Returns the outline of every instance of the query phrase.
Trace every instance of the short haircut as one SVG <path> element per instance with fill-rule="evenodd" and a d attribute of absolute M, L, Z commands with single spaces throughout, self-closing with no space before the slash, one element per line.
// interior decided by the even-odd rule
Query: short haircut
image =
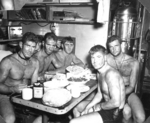
<path fill-rule="evenodd" d="M 44 42 L 43 41 L 43 36 L 41 35 L 37 35 L 38 41 L 40 43 Z"/>
<path fill-rule="evenodd" d="M 112 36 L 108 38 L 106 45 L 108 46 L 108 44 L 116 40 L 118 40 L 121 45 L 122 41 L 120 37 L 116 35 L 112 35 Z"/>
<path fill-rule="evenodd" d="M 45 34 L 44 39 L 44 41 L 45 43 L 47 39 L 54 39 L 52 40 L 57 41 L 57 37 L 53 32 L 49 32 Z"/>
<path fill-rule="evenodd" d="M 22 40 L 22 42 L 23 44 L 27 42 L 28 41 L 35 42 L 37 44 L 38 43 L 38 39 L 36 35 L 32 32 L 27 32 L 23 35 Z"/>
<path fill-rule="evenodd" d="M 58 41 L 62 42 L 62 39 L 61 38 L 57 38 L 57 42 Z"/>
<path fill-rule="evenodd" d="M 92 47 L 89 52 L 90 54 L 91 55 L 92 55 L 97 52 L 103 52 L 101 53 L 106 54 L 106 50 L 105 47 L 104 47 L 101 45 L 96 45 Z"/>
<path fill-rule="evenodd" d="M 66 42 L 69 42 L 74 44 L 74 41 L 72 37 L 70 36 L 66 37 L 65 36 L 62 40 L 62 42 L 63 46 Z"/>

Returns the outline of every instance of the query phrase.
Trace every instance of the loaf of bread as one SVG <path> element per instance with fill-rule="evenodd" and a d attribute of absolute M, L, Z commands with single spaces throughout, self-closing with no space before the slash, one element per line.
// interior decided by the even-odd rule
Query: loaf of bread
<path fill-rule="evenodd" d="M 58 88 L 54 89 L 51 89 L 47 91 L 45 92 L 47 93 L 44 93 L 42 100 L 44 104 L 49 106 L 56 107 L 61 107 L 62 106 L 71 100 L 72 97 L 70 91 L 66 90 L 68 89 L 62 88 Z"/>

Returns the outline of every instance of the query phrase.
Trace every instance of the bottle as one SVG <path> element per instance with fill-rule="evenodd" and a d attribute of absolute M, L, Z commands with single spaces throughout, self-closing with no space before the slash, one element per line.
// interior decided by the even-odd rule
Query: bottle
<path fill-rule="evenodd" d="M 33 92 L 34 98 L 38 98 L 38 99 L 42 98 L 44 93 L 43 84 L 38 82 L 36 82 L 35 84 L 34 82 L 33 88 Z"/>

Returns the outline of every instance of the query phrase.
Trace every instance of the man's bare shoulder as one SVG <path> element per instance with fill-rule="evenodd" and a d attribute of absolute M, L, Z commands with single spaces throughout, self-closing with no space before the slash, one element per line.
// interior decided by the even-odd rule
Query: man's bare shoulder
<path fill-rule="evenodd" d="M 139 61 L 135 58 L 126 54 L 125 53 L 125 58 L 124 62 L 127 63 L 129 63 L 133 65 L 134 66 L 139 64 Z"/>
<path fill-rule="evenodd" d="M 109 53 L 105 56 L 107 57 L 111 57 L 113 56 Z"/>
<path fill-rule="evenodd" d="M 106 79 L 112 81 L 113 80 L 117 80 L 115 79 L 121 78 L 121 76 L 119 72 L 115 69 L 109 69 L 106 73 L 105 75 Z"/>
<path fill-rule="evenodd" d="M 38 63 L 39 63 L 38 59 L 34 57 L 31 57 L 30 59 L 32 62 L 37 64 Z"/>
<path fill-rule="evenodd" d="M 73 57 L 78 57 L 73 53 L 69 54 Z"/>
<path fill-rule="evenodd" d="M 58 55 L 60 54 L 57 52 L 53 52 L 46 57 L 50 58 L 54 58 Z"/>
<path fill-rule="evenodd" d="M 15 54 L 11 54 L 11 55 L 4 57 L 0 63 L 1 67 L 5 67 L 3 68 L 8 67 L 6 68 L 11 67 L 12 67 L 12 63 L 14 63 L 16 61 L 15 56 Z"/>
<path fill-rule="evenodd" d="M 2 59 L 1 63 L 8 63 L 13 60 L 11 59 L 12 57 L 12 55 L 8 55 L 10 56 L 6 56 L 6 57 Z"/>
<path fill-rule="evenodd" d="M 65 57 L 63 51 L 55 51 L 51 54 L 52 56 L 50 57 L 57 58 Z"/>
<path fill-rule="evenodd" d="M 45 50 L 41 50 L 37 52 L 32 56 L 36 58 L 41 57 L 46 55 L 44 51 Z"/>
<path fill-rule="evenodd" d="M 56 53 L 51 53 L 51 54 L 45 57 L 45 62 L 48 62 L 56 58 Z"/>
<path fill-rule="evenodd" d="M 110 53 L 106 55 L 106 61 L 110 64 L 114 63 L 111 61 L 113 60 L 114 62 L 114 58 Z"/>

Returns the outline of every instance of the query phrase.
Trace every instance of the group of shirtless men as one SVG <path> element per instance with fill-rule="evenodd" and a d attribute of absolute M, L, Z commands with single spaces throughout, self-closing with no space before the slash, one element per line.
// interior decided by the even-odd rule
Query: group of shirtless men
<path fill-rule="evenodd" d="M 132 123 L 143 123 L 145 120 L 145 113 L 141 102 L 139 98 L 135 92 L 135 87 L 139 79 L 139 64 L 138 60 L 122 52 L 121 47 L 121 41 L 119 37 L 114 35 L 108 38 L 107 45 L 109 49 L 109 53 L 102 45 L 96 45 L 91 48 L 89 52 L 89 55 L 91 59 L 91 63 L 93 67 L 97 72 L 98 87 L 97 91 L 93 93 L 83 101 L 76 106 L 73 110 L 74 117 L 68 122 L 73 123 Z M 46 33 L 41 43 L 35 34 L 31 32 L 24 33 L 21 43 L 19 41 L 20 51 L 4 58 L 0 63 L 0 114 L 5 123 L 15 123 L 15 114 L 13 106 L 10 100 L 10 95 L 17 93 L 21 93 L 21 90 L 31 84 L 32 84 L 38 80 L 42 80 L 45 79 L 45 75 L 53 75 L 58 72 L 65 73 L 66 66 L 73 65 L 78 65 L 84 67 L 84 63 L 72 52 L 74 48 L 74 43 L 72 37 L 64 37 L 61 42 L 62 49 L 60 49 L 56 46 L 58 38 L 54 33 Z M 41 122 L 41 118 L 34 120 L 34 123 Z"/>

